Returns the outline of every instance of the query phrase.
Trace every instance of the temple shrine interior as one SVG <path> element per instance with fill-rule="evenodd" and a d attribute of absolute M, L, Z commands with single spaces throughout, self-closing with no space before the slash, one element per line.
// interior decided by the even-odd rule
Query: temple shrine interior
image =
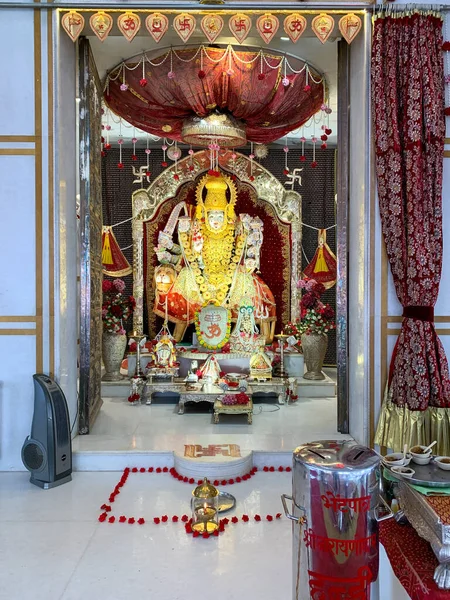
<path fill-rule="evenodd" d="M 94 273 L 92 248 L 97 244 L 97 260 L 101 251 L 102 327 L 101 401 L 95 404 L 87 398 L 89 423 L 74 442 L 74 450 L 182 450 L 194 435 L 219 440 L 223 431 L 249 450 L 280 450 L 291 445 L 300 432 L 325 437 L 348 433 L 348 424 L 338 424 L 338 394 L 336 297 L 339 194 L 338 85 L 348 85 L 342 74 L 338 77 L 339 45 L 345 44 L 340 30 L 321 38 L 303 18 L 279 31 L 268 15 L 266 38 L 254 26 L 239 44 L 238 38 L 246 23 L 235 23 L 238 30 L 209 35 L 206 21 L 184 40 L 174 26 L 158 42 L 141 29 L 131 42 L 115 27 L 105 39 L 86 31 L 85 65 L 101 89 L 101 178 L 102 241 L 98 247 L 98 228 L 85 233 L 91 239 L 91 253 L 80 267 L 81 282 L 85 263 Z M 99 305 L 92 304 L 82 317 L 93 323 Z M 165 28 L 157 19 L 151 26 Z M 344 238 L 340 246 L 346 254 Z"/>

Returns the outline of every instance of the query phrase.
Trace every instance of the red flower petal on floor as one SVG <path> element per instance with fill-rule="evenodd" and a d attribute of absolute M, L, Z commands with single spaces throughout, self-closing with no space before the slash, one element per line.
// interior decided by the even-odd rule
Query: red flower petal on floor
<path fill-rule="evenodd" d="M 109 502 L 112 503 L 115 501 L 115 494 L 111 494 L 109 498 Z"/>
<path fill-rule="evenodd" d="M 249 519 L 248 515 L 244 514 L 242 517 L 242 521 L 247 522 L 249 521 Z"/>
<path fill-rule="evenodd" d="M 264 466 L 263 470 L 264 472 L 268 472 L 269 471 L 269 467 L 268 466 Z"/>
<path fill-rule="evenodd" d="M 284 467 L 280 466 L 278 469 L 279 472 L 283 472 L 284 471 Z"/>
<path fill-rule="evenodd" d="M 286 470 L 286 472 L 291 472 L 292 468 L 291 470 L 291 467 L 287 467 Z"/>
<path fill-rule="evenodd" d="M 225 531 L 225 525 L 222 523 L 220 523 L 219 527 L 219 531 L 221 532 Z"/>
<path fill-rule="evenodd" d="M 229 481 L 228 479 L 228 483 L 232 485 L 233 483 L 234 485 L 234 479 L 230 479 Z"/>
<path fill-rule="evenodd" d="M 178 516 L 174 515 L 172 518 L 172 522 L 178 522 L 179 519 Z"/>
<path fill-rule="evenodd" d="M 165 523 L 166 522 L 168 521 L 168 517 L 169 516 L 165 515 L 161 517 L 161 521 Z"/>
<path fill-rule="evenodd" d="M 146 472 L 146 469 L 142 467 L 138 470 L 142 473 Z"/>
<path fill-rule="evenodd" d="M 221 485 L 226 485 L 227 483 L 227 481 L 226 480 L 222 480 L 221 483 Z"/>
<path fill-rule="evenodd" d="M 134 524 L 135 522 L 135 521 L 134 517 L 130 517 L 128 520 L 129 525 L 130 524 Z"/>
<path fill-rule="evenodd" d="M 153 519 L 153 520 L 155 524 L 159 524 L 160 522 L 160 518 L 156 517 Z"/>
<path fill-rule="evenodd" d="M 219 530 L 216 529 L 213 533 L 214 536 L 218 537 L 219 535 Z"/>
<path fill-rule="evenodd" d="M 199 480 L 197 481 L 198 485 L 200 485 L 204 482 L 201 480 Z"/>
<path fill-rule="evenodd" d="M 234 515 L 231 519 L 232 524 L 233 523 L 237 523 L 238 522 L 238 518 L 235 516 Z"/>
<path fill-rule="evenodd" d="M 122 516 L 119 517 L 119 522 L 122 523 L 126 522 L 126 517 L 122 515 Z"/>
<path fill-rule="evenodd" d="M 187 476 L 186 476 L 183 478 L 183 482 L 188 482 L 189 480 Z"/>
<path fill-rule="evenodd" d="M 190 484 L 194 484 L 195 482 L 194 478 L 190 478 L 189 481 Z"/>
<path fill-rule="evenodd" d="M 269 469 L 270 472 L 274 472 L 275 470 L 275 469 L 272 465 Z"/>
<path fill-rule="evenodd" d="M 255 474 L 258 470 L 258 469 L 255 465 L 252 470 L 253 474 Z"/>
<path fill-rule="evenodd" d="M 124 470 L 123 475 L 124 473 L 124 475 L 129 473 L 130 472 L 130 468 L 128 467 L 127 466 Z"/>
<path fill-rule="evenodd" d="M 276 515 L 276 519 L 280 519 L 282 516 L 282 514 L 281 513 L 277 513 Z"/>
<path fill-rule="evenodd" d="M 156 473 L 161 473 L 162 471 L 163 470 L 159 467 L 157 468 L 156 469 Z"/>
<path fill-rule="evenodd" d="M 99 523 L 100 522 L 104 522 L 105 521 L 107 517 L 107 513 L 105 512 L 101 514 L 100 515 L 98 518 Z"/>
<path fill-rule="evenodd" d="M 192 528 L 190 524 L 186 524 L 185 529 L 186 533 L 188 533 L 188 534 L 192 533 Z"/>
<path fill-rule="evenodd" d="M 164 473 L 168 472 L 168 467 L 164 467 L 163 470 Z"/>
<path fill-rule="evenodd" d="M 199 533 L 198 531 L 194 531 L 193 534 L 193 536 L 194 538 L 199 537 Z"/>
<path fill-rule="evenodd" d="M 178 475 L 178 477 L 177 477 L 179 481 L 183 481 L 183 476 L 182 475 Z"/>
<path fill-rule="evenodd" d="M 133 473 L 136 473 L 138 471 L 137 467 L 133 467 L 132 470 Z"/>
<path fill-rule="evenodd" d="M 145 519 L 141 517 L 142 518 L 139 518 L 137 522 L 141 525 L 145 523 Z"/>
<path fill-rule="evenodd" d="M 181 521 L 183 522 L 187 522 L 188 520 L 188 515 L 184 515 L 181 517 Z"/>
<path fill-rule="evenodd" d="M 149 473 L 152 473 L 154 469 L 152 468 L 154 467 L 149 467 L 148 470 Z"/>
<path fill-rule="evenodd" d="M 209 533 L 205 531 L 205 532 L 202 533 L 202 536 L 204 539 L 208 539 L 209 537 Z"/>
<path fill-rule="evenodd" d="M 213 485 L 217 487 L 219 485 L 219 481 L 218 480 L 214 480 Z"/>
<path fill-rule="evenodd" d="M 271 515 L 266 515 L 266 520 L 270 522 L 271 521 L 273 521 L 273 516 Z"/>
<path fill-rule="evenodd" d="M 115 522 L 115 518 L 114 516 L 110 516 L 108 520 L 109 523 L 113 523 Z"/>
<path fill-rule="evenodd" d="M 237 483 L 240 483 L 242 481 L 241 477 L 237 477 L 236 480 Z"/>
<path fill-rule="evenodd" d="M 106 509 L 108 505 L 104 504 L 102 505 L 101 505 L 100 509 L 103 510 L 105 510 Z"/>
<path fill-rule="evenodd" d="M 256 514 L 254 518 L 256 522 L 257 520 L 258 522 L 262 520 L 261 519 L 260 515 L 257 514 L 257 516 Z"/>

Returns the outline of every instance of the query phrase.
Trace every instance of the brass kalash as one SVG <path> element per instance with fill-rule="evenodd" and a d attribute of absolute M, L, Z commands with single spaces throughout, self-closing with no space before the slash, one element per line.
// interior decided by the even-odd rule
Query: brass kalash
<path fill-rule="evenodd" d="M 156 288 L 154 312 L 176 324 L 174 336 L 177 341 L 181 340 L 188 324 L 194 321 L 194 314 L 210 303 L 227 308 L 237 314 L 243 297 L 249 298 L 257 313 L 263 335 L 268 342 L 273 338 L 273 330 L 276 318 L 274 297 L 269 288 L 257 273 L 260 263 L 260 253 L 263 240 L 263 223 L 259 218 L 244 214 L 237 216 L 235 210 L 237 191 L 234 182 L 226 174 L 205 175 L 198 184 L 196 192 L 196 208 L 194 217 L 182 216 L 178 218 L 178 245 L 174 243 L 167 227 L 159 236 L 156 251 L 160 264 L 172 270 L 173 284 L 168 291 L 162 287 Z"/>

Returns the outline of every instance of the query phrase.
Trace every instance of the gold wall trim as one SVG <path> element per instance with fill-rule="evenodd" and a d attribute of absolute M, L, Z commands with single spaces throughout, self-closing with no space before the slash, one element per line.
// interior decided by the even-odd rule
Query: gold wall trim
<path fill-rule="evenodd" d="M 41 92 L 42 74 L 41 65 L 42 55 L 41 45 L 42 41 L 41 37 L 41 11 L 36 9 L 34 12 L 34 63 L 35 85 L 34 95 L 35 105 L 35 134 L 36 138 L 35 183 L 35 249 L 36 255 L 35 260 L 36 282 L 35 286 L 37 327 L 35 332 L 36 338 L 36 372 L 42 372 L 43 368 L 43 326 L 42 322 L 43 310 L 43 284 L 42 261 L 43 257 L 42 246 L 42 137 L 42 96 Z"/>
<path fill-rule="evenodd" d="M 10 156 L 19 155 L 35 155 L 35 149 L 33 148 L 0 148 L 0 155 L 12 155 Z"/>
<path fill-rule="evenodd" d="M 387 336 L 386 331 L 387 327 L 388 297 L 388 268 L 389 268 L 386 248 L 382 232 L 381 235 L 381 288 L 381 330 L 380 341 L 381 345 L 380 352 L 381 355 L 380 360 L 381 364 L 380 371 L 381 389 L 383 390 L 386 384 L 388 375 L 387 344 Z"/>
<path fill-rule="evenodd" d="M 14 328 L 16 329 L 10 328 L 12 329 L 0 329 L 0 335 L 10 335 L 19 336 L 19 335 L 23 336 L 27 335 L 28 336 L 36 336 L 37 332 L 37 329 L 20 329 Z"/>
<path fill-rule="evenodd" d="M 445 138 L 444 140 L 444 144 L 450 144 L 450 138 Z"/>
<path fill-rule="evenodd" d="M 34 316 L 0 316 L 0 323 L 3 322 L 23 322 L 32 323 L 37 322 L 37 318 Z"/>
<path fill-rule="evenodd" d="M 374 314 L 375 304 L 375 226 L 376 205 L 375 198 L 376 183 L 375 168 L 371 168 L 370 203 L 370 223 L 369 246 L 370 250 L 369 261 L 370 266 L 369 293 L 370 302 L 369 339 L 369 366 L 370 370 L 369 377 L 369 442 L 371 448 L 374 443 L 375 429 L 375 375 L 374 371 L 375 367 L 375 318 Z M 374 139 L 370 146 L 370 161 L 372 166 L 374 166 Z"/>
<path fill-rule="evenodd" d="M 35 136 L 13 135 L 0 135 L 0 143 L 27 143 L 25 142 L 35 143 L 36 139 Z"/>
<path fill-rule="evenodd" d="M 443 152 L 444 158 L 450 158 L 450 151 L 446 150 L 444 150 L 444 154 Z"/>
<path fill-rule="evenodd" d="M 54 375 L 55 369 L 55 261 L 54 257 L 55 245 L 54 212 L 54 189 L 53 185 L 54 173 L 54 159 L 53 155 L 54 151 L 53 122 L 54 115 L 53 98 L 53 62 L 54 58 L 53 53 L 53 14 L 50 10 L 47 14 L 47 38 L 48 88 L 47 92 L 48 100 L 48 220 L 49 242 L 49 370 L 51 375 Z"/>

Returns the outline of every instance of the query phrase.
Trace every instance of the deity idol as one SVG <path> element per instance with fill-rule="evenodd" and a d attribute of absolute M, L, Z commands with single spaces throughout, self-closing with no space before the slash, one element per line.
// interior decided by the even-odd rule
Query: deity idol
<path fill-rule="evenodd" d="M 176 324 L 174 336 L 177 341 L 181 340 L 188 324 L 194 321 L 195 313 L 210 302 L 230 309 L 233 321 L 237 319 L 240 303 L 243 297 L 249 298 L 253 306 L 257 323 L 261 325 L 261 332 L 270 343 L 276 319 L 275 301 L 272 292 L 256 272 L 259 268 L 261 246 L 263 239 L 263 223 L 258 217 L 254 218 L 246 214 L 235 215 L 236 187 L 230 177 L 220 174 L 204 176 L 197 187 L 196 194 L 197 204 L 194 217 L 183 216 L 178 218 L 178 234 L 179 244 L 175 244 L 167 229 L 159 234 L 156 252 L 161 266 L 156 269 L 164 269 L 167 282 L 174 281 L 169 289 L 156 281 L 154 312 Z M 173 272 L 171 278 L 166 270 Z"/>

